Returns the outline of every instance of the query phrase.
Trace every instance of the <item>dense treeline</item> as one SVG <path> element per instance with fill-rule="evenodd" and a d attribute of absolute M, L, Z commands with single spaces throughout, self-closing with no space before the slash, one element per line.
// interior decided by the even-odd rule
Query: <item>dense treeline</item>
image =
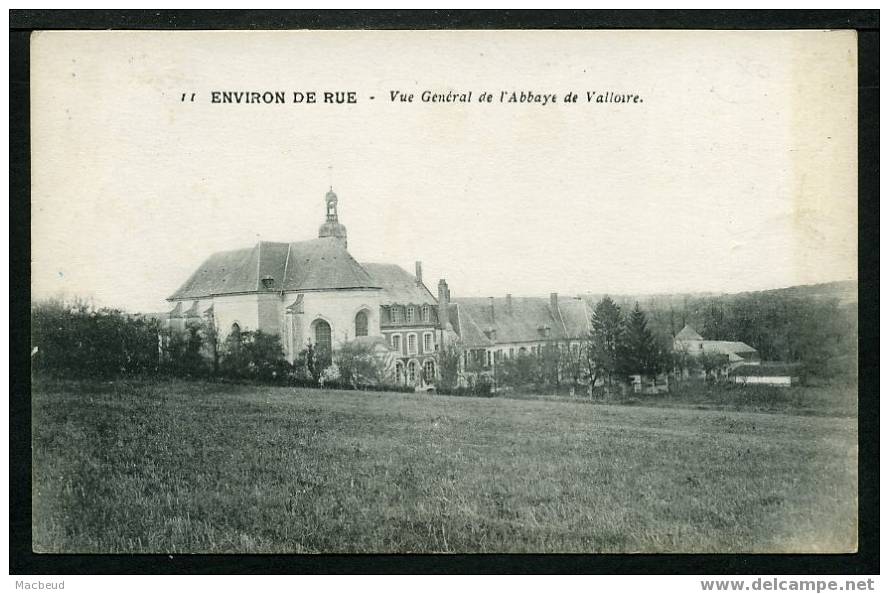
<path fill-rule="evenodd" d="M 450 392 L 486 393 L 493 386 L 543 390 L 624 383 L 634 374 L 651 376 L 697 364 L 706 374 L 721 363 L 702 356 L 693 361 L 672 350 L 672 337 L 688 323 L 707 339 L 741 341 L 757 349 L 762 360 L 799 363 L 805 376 L 827 379 L 855 380 L 857 371 L 857 309 L 854 304 L 841 306 L 837 299 L 809 297 L 792 293 L 764 292 L 682 300 L 681 304 L 648 300 L 645 311 L 638 303 L 619 302 L 606 296 L 593 305 L 590 332 L 579 344 L 559 343 L 497 362 L 492 373 L 472 368 L 461 370 L 459 348 L 451 348 L 440 354 L 438 388 Z M 242 332 L 219 341 L 211 324 L 195 324 L 175 333 L 156 320 L 111 309 L 97 309 L 82 301 L 70 303 L 51 300 L 32 305 L 32 365 L 35 372 L 78 377 L 106 377 L 122 375 L 165 374 L 181 376 L 210 376 L 350 388 L 393 387 L 394 375 L 369 348 L 353 344 L 330 354 L 306 348 L 292 365 L 286 361 L 278 337 L 260 332 Z M 464 370 L 473 381 L 469 387 L 461 376 Z"/>
<path fill-rule="evenodd" d="M 293 365 L 286 360 L 278 336 L 257 331 L 245 331 L 230 335 L 220 342 L 212 323 L 194 323 L 179 331 L 167 329 L 159 320 L 107 308 L 96 308 L 83 301 L 48 300 L 32 305 L 31 313 L 32 370 L 38 374 L 80 378 L 110 378 L 122 376 L 165 375 L 184 377 L 211 377 L 339 388 L 372 388 L 403 389 L 390 385 L 389 371 L 368 348 L 352 343 L 331 354 L 309 347 L 301 352 Z"/>
<path fill-rule="evenodd" d="M 679 308 L 671 304 L 665 307 L 653 300 L 648 303 L 651 327 L 660 341 L 667 345 L 684 325 L 689 324 L 707 340 L 725 340 L 745 342 L 758 350 L 762 360 L 801 364 L 808 375 L 827 378 L 854 375 L 857 365 L 857 308 L 855 304 L 841 305 L 837 298 L 816 298 L 777 292 L 762 292 L 693 299 L 686 300 Z"/>
<path fill-rule="evenodd" d="M 33 371 L 77 377 L 101 377 L 128 374 L 134 375 L 156 373 L 162 368 L 162 352 L 159 340 L 159 327 L 155 320 L 131 317 L 116 309 L 96 309 L 82 300 L 70 303 L 59 300 L 48 300 L 35 305 L 31 309 L 32 365 Z"/>

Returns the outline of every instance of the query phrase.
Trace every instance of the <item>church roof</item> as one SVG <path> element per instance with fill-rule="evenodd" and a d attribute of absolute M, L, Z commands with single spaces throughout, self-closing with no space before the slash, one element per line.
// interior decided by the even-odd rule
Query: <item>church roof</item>
<path fill-rule="evenodd" d="M 417 283 L 416 278 L 398 265 L 373 263 L 362 263 L 362 267 L 368 272 L 375 283 L 384 289 L 383 304 L 435 304 L 437 300 L 423 283 Z"/>
<path fill-rule="evenodd" d="M 491 301 L 487 298 L 467 298 L 455 300 L 451 309 L 451 322 L 466 347 L 482 347 L 505 343 L 536 342 L 546 339 L 551 340 L 580 339 L 589 332 L 589 315 L 585 304 L 581 299 L 563 298 L 558 299 L 558 312 L 552 312 L 549 299 L 512 297 L 510 306 L 506 298 L 493 299 L 493 318 L 491 311 Z"/>
<path fill-rule="evenodd" d="M 334 238 L 321 238 L 312 240 L 292 243 L 260 242 L 251 248 L 219 252 L 211 255 L 168 300 L 174 300 L 207 297 L 212 295 L 278 291 L 362 288 L 380 288 L 366 271 L 347 251 L 341 241 Z"/>

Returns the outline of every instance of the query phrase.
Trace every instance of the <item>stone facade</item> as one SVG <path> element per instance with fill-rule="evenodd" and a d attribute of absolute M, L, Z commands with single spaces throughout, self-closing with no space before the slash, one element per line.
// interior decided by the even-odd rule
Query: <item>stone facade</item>
<path fill-rule="evenodd" d="M 242 332 L 258 330 L 279 336 L 287 359 L 293 363 L 309 344 L 328 346 L 333 351 L 358 338 L 376 339 L 373 349 L 388 348 L 394 376 L 398 381 L 424 388 L 435 385 L 439 319 L 436 300 L 422 282 L 422 264 L 416 263 L 416 277 L 392 264 L 359 264 L 347 252 L 347 228 L 338 221 L 336 194 L 331 190 L 325 197 L 326 213 L 317 240 L 293 243 L 262 242 L 253 248 L 213 254 L 169 300 L 174 306 L 166 317 L 170 328 L 183 330 L 191 323 L 213 324 L 221 343 L 235 330 Z"/>

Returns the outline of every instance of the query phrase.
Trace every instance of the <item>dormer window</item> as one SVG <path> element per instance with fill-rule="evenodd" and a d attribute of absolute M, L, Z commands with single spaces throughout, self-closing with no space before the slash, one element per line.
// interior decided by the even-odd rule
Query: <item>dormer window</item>
<path fill-rule="evenodd" d="M 416 309 L 412 306 L 408 306 L 406 310 L 406 322 L 410 324 L 414 322 L 415 310 Z"/>
<path fill-rule="evenodd" d="M 392 323 L 396 324 L 401 323 L 401 310 L 399 306 L 394 306 L 390 308 L 391 319 Z"/>
<path fill-rule="evenodd" d="M 431 309 L 429 305 L 423 305 L 422 310 L 422 321 L 426 323 L 430 322 L 431 318 Z"/>

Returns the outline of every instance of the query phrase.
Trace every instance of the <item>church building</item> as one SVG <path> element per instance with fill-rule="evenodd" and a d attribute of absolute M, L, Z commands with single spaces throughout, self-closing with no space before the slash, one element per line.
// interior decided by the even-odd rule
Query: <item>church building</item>
<path fill-rule="evenodd" d="M 212 254 L 168 300 L 175 305 L 168 315 L 168 325 L 181 330 L 193 322 L 214 324 L 221 342 L 233 332 L 258 330 L 280 336 L 286 358 L 292 363 L 308 344 L 330 352 L 353 340 L 381 343 L 391 351 L 397 382 L 421 387 L 434 384 L 436 373 L 436 355 L 442 335 L 437 300 L 423 282 L 421 264 L 417 262 L 415 276 L 394 264 L 359 263 L 347 251 L 347 229 L 339 220 L 337 210 L 338 197 L 332 189 L 325 195 L 326 219 L 320 227 L 317 239 L 290 243 L 262 241 L 251 247 Z M 439 292 L 448 290 L 444 280 L 439 283 Z"/>

